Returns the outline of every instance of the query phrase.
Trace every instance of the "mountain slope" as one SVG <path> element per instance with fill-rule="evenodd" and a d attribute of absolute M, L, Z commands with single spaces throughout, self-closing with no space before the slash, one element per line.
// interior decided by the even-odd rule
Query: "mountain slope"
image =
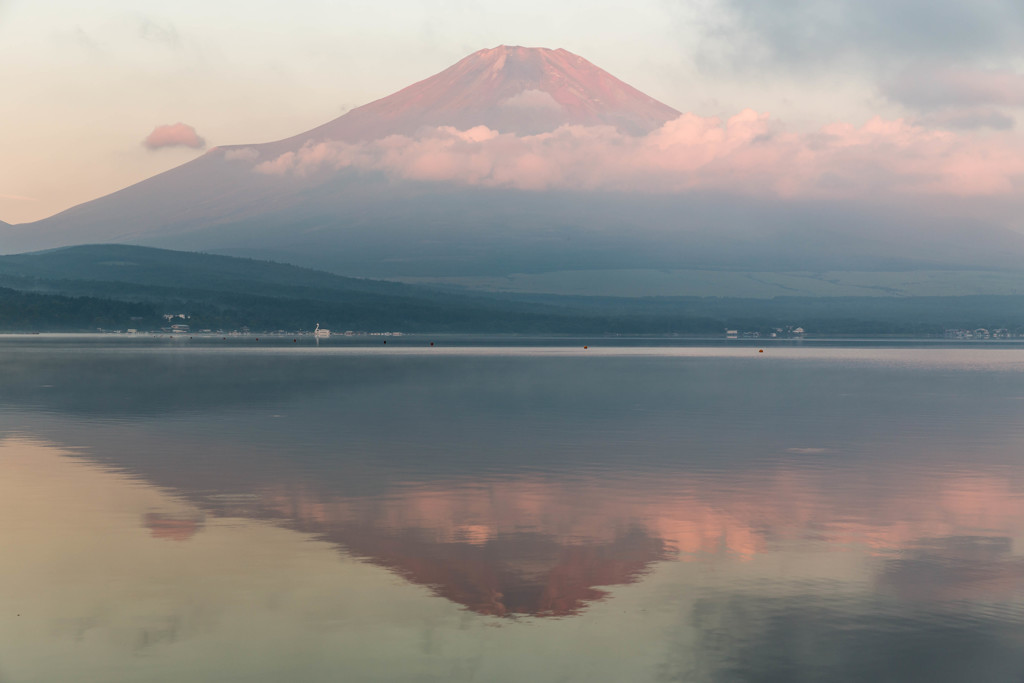
<path fill-rule="evenodd" d="M 611 125 L 631 134 L 645 134 L 679 116 L 680 112 L 644 94 L 582 58 L 563 49 L 527 48 L 516 46 L 500 46 L 475 52 L 444 71 L 386 97 L 358 108 L 324 125 L 273 145 L 294 149 L 311 140 L 369 140 L 393 134 L 412 134 L 424 126 L 452 126 L 463 129 L 483 125 L 498 131 L 526 135 L 550 131 L 561 125 Z"/>
<path fill-rule="evenodd" d="M 421 131 L 449 125 L 462 131 L 479 125 L 520 137 L 567 125 L 616 127 L 624 135 L 645 134 L 680 114 L 566 50 L 504 46 L 475 53 L 440 73 L 304 133 L 275 142 L 214 148 L 195 160 L 124 189 L 31 224 L 0 227 L 0 253 L 16 253 L 77 244 L 122 243 L 278 260 L 366 278 L 450 278 L 576 271 L 610 272 L 628 270 L 854 271 L 938 269 L 1018 269 L 1024 258 L 1024 237 L 994 224 L 941 215 L 927 223 L 905 208 L 860 202 L 782 201 L 766 195 L 695 191 L 675 194 L 556 190 L 537 191 L 480 186 L 441 180 L 411 180 L 370 165 L 327 164 L 285 173 L 265 172 L 265 164 L 302 155 L 359 154 L 362 141 L 382 138 L 386 153 L 400 158 Z M 422 160 L 443 167 L 445 145 L 461 144 L 449 138 Z"/>

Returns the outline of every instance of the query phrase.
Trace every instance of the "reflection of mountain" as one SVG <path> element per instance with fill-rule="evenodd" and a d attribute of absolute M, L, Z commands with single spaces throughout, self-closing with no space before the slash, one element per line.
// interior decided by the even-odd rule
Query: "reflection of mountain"
<path fill-rule="evenodd" d="M 385 569 L 479 614 L 554 616 L 575 615 L 606 595 L 602 587 L 636 583 L 658 563 L 674 559 L 712 563 L 721 570 L 750 564 L 757 577 L 758 558 L 783 558 L 794 548 L 805 559 L 827 548 L 853 550 L 871 572 L 873 590 L 903 603 L 1003 600 L 1015 596 L 1024 577 L 1021 559 L 1013 547 L 1024 535 L 1024 505 L 1019 482 L 999 477 L 950 473 L 909 476 L 898 467 L 874 467 L 870 473 L 855 474 L 838 468 L 816 473 L 783 468 L 699 477 L 683 472 L 625 476 L 459 478 L 425 484 L 384 484 L 377 492 L 353 492 L 309 473 L 279 470 L 256 472 L 255 480 L 220 468 L 206 471 L 191 464 L 170 487 L 164 473 L 141 462 L 125 468 L 194 505 L 196 509 L 145 513 L 141 523 L 157 538 L 186 541 L 205 526 L 205 516 L 265 520 L 336 545 L 347 554 Z M 810 564 L 811 577 L 842 583 L 851 580 L 842 567 Z M 801 577 L 787 574 L 786 578 L 799 588 Z"/>
<path fill-rule="evenodd" d="M 595 587 L 631 583 L 636 580 L 656 561 L 667 559 L 665 541 L 649 537 L 642 528 L 629 531 L 609 543 L 568 543 L 557 537 L 534 532 L 503 535 L 477 543 L 464 541 L 435 542 L 416 530 L 383 533 L 374 529 L 340 527 L 323 529 L 299 522 L 298 529 L 322 533 L 323 538 L 341 543 L 349 552 L 394 571 L 412 582 L 430 587 L 433 592 L 479 613 L 503 616 L 518 614 L 541 616 L 560 616 L 576 614 L 588 603 L 602 598 L 607 594 Z"/>
<path fill-rule="evenodd" d="M 917 597 L 977 599 L 1012 591 L 1022 576 L 1021 559 L 1011 552 L 1012 539 L 1023 534 L 1024 504 L 1013 485 L 998 478 L 944 476 L 938 484 L 919 477 L 899 480 L 893 472 L 890 486 L 876 486 L 875 475 L 861 478 L 835 472 L 819 477 L 784 470 L 698 480 L 682 475 L 620 479 L 614 488 L 597 481 L 575 483 L 529 479 L 437 482 L 429 486 L 402 486 L 375 496 L 339 495 L 322 482 L 291 486 L 272 485 L 245 498 L 192 496 L 195 503 L 219 515 L 276 519 L 285 526 L 337 544 L 351 554 L 388 569 L 476 612 L 499 615 L 522 614 L 549 616 L 573 614 L 605 594 L 596 587 L 632 583 L 659 562 L 671 559 L 713 561 L 749 559 L 791 547 L 855 547 L 879 559 L 879 587 L 904 599 Z"/>
<path fill-rule="evenodd" d="M 221 497 L 196 501 L 218 515 L 275 518 L 288 527 L 339 545 L 348 553 L 389 570 L 477 613 L 496 615 L 564 616 L 579 613 L 586 605 L 607 595 L 598 587 L 633 583 L 657 563 L 675 555 L 670 545 L 641 524 L 615 517 L 616 505 L 600 511 L 596 529 L 592 520 L 577 529 L 580 533 L 563 533 L 574 521 L 561 516 L 570 510 L 552 503 L 553 488 L 525 482 L 487 489 L 489 493 L 466 502 L 466 492 L 458 488 L 438 489 L 371 500 L 304 491 L 275 489 L 251 498 Z"/>
<path fill-rule="evenodd" d="M 672 556 L 787 582 L 796 566 L 818 579 L 859 584 L 902 600 L 947 595 L 985 600 L 1016 581 L 1024 510 L 1019 459 L 1021 411 L 1019 372 L 992 372 L 953 365 L 960 354 L 941 351 L 942 371 L 896 361 L 919 353 L 894 354 L 881 364 L 851 364 L 848 351 L 794 363 L 773 349 L 760 358 L 461 357 L 356 355 L 172 349 L 92 352 L 79 348 L 64 355 L 21 351 L 1 360 L 0 429 L 74 447 L 83 457 L 177 494 L 218 522 L 226 517 L 273 520 L 280 527 L 313 535 L 478 613 L 572 615 L 601 597 L 602 586 L 632 583 Z M 184 538 L 190 531 L 187 513 L 143 520 L 158 536 Z M 795 548 L 803 557 L 776 577 L 770 564 Z M 1012 350 L 965 356 L 970 363 L 1016 355 Z M 858 569 L 844 568 L 838 548 L 851 549 Z M 819 553 L 830 562 L 802 562 Z M 207 543 L 211 532 L 192 538 Z"/>

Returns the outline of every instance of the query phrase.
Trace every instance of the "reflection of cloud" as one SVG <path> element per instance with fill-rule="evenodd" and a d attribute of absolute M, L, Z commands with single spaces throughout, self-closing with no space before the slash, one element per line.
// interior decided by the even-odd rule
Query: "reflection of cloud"
<path fill-rule="evenodd" d="M 391 571 L 479 614 L 574 615 L 607 595 L 603 587 L 640 582 L 658 563 L 676 558 L 745 573 L 771 571 L 779 565 L 765 555 L 784 561 L 813 554 L 850 557 L 874 576 L 873 586 L 902 598 L 986 600 L 1006 594 L 1024 578 L 1024 559 L 1013 544 L 1024 535 L 1024 498 L 1020 496 L 1022 481 L 996 476 L 906 469 L 904 463 L 877 463 L 864 467 L 742 469 L 702 475 L 663 471 L 611 476 L 578 472 L 573 477 L 463 477 L 420 484 L 408 482 L 366 494 L 340 491 L 337 480 L 300 483 L 287 477 L 258 480 L 244 493 L 226 493 L 237 472 L 215 485 L 203 474 L 183 470 L 186 496 L 211 515 L 265 519 L 339 545 L 351 555 Z M 183 541 L 206 527 L 204 515 L 190 505 L 147 500 L 141 518 L 156 538 Z M 20 457 L 42 482 L 53 472 L 29 449 Z M 811 566 L 824 579 L 839 583 L 850 579 L 828 562 Z M 91 488 L 76 492 L 78 503 L 93 506 L 109 491 Z"/>
<path fill-rule="evenodd" d="M 1013 598 L 1024 585 L 1024 557 L 1013 555 L 1012 539 L 1003 537 L 969 536 L 954 536 L 928 540 L 902 550 L 899 557 L 886 559 L 878 579 L 879 587 L 904 599 L 921 600 L 929 602 L 971 599 L 1004 600 Z"/>
<path fill-rule="evenodd" d="M 192 516 L 186 518 L 166 515 L 159 513 L 147 513 L 144 518 L 143 525 L 149 529 L 154 538 L 161 538 L 169 540 L 182 541 L 187 540 L 201 530 L 204 524 L 204 519 L 202 515 Z"/>
<path fill-rule="evenodd" d="M 311 143 L 255 166 L 259 173 L 303 176 L 345 168 L 380 171 L 403 179 L 529 190 L 565 189 L 671 193 L 705 189 L 744 194 L 825 197 L 859 197 L 883 194 L 930 194 L 983 195 L 1012 192 L 1017 177 L 1024 172 L 1024 150 L 1007 137 L 975 138 L 913 125 L 903 120 L 874 119 L 860 126 L 843 123 L 831 124 L 808 136 L 779 130 L 766 115 L 747 110 L 725 121 L 686 114 L 645 136 L 629 136 L 610 127 L 563 126 L 552 133 L 524 136 L 501 134 L 481 126 L 463 131 L 450 127 L 435 128 L 415 137 L 396 135 L 364 143 L 331 142 Z"/>
<path fill-rule="evenodd" d="M 411 487 L 381 498 L 342 496 L 310 489 L 267 490 L 248 511 L 212 506 L 218 513 L 287 519 L 290 526 L 340 544 L 355 555 L 389 569 L 475 611 L 488 614 L 573 614 L 604 595 L 596 586 L 633 583 L 656 563 L 676 557 L 680 560 L 744 560 L 795 544 L 825 542 L 888 558 L 892 552 L 941 545 L 942 557 L 951 558 L 948 539 L 977 538 L 977 543 L 956 546 L 963 572 L 977 574 L 978 580 L 939 576 L 931 592 L 947 591 L 967 598 L 972 591 L 991 593 L 1019 577 L 1024 559 L 1010 554 L 1004 540 L 1021 534 L 1024 504 L 1010 483 L 996 478 L 946 476 L 938 483 L 894 478 L 894 490 L 865 489 L 855 480 L 841 485 L 796 471 L 782 470 L 728 481 L 640 478 L 619 484 L 615 492 L 602 485 L 521 479 L 471 485 L 440 483 Z M 903 580 L 899 565 L 883 565 L 886 585 L 895 586 Z M 994 565 L 991 548 L 1001 549 Z"/>
<path fill-rule="evenodd" d="M 202 149 L 206 143 L 198 134 L 193 126 L 179 122 L 174 124 L 157 125 L 152 132 L 143 140 L 143 145 L 149 149 L 154 150 L 167 147 L 184 147 L 196 149 Z"/>

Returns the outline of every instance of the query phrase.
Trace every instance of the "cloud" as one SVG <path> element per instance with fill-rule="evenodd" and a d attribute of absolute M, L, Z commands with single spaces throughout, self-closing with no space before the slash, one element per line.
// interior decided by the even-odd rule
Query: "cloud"
<path fill-rule="evenodd" d="M 938 128 L 967 130 L 985 128 L 1004 131 L 1014 128 L 1016 122 L 1014 117 L 1004 112 L 988 107 L 975 107 L 973 108 L 958 108 L 946 109 L 930 113 L 918 119 L 920 124 Z"/>
<path fill-rule="evenodd" d="M 196 149 L 201 149 L 205 147 L 205 140 L 197 134 L 195 127 L 180 122 L 173 124 L 156 126 L 152 132 L 141 143 L 150 150 L 154 150 L 167 147 L 184 147 Z"/>
<path fill-rule="evenodd" d="M 224 153 L 224 159 L 230 161 L 237 161 L 250 162 L 254 161 L 260 157 L 259 151 L 251 147 L 237 147 L 228 149 Z"/>
<path fill-rule="evenodd" d="M 383 172 L 400 179 L 538 191 L 551 189 L 667 193 L 708 190 L 751 196 L 874 199 L 884 196 L 935 195 L 980 196 L 1013 193 L 1024 172 L 1024 150 L 1019 142 L 1006 135 L 980 137 L 927 128 L 902 120 L 873 119 L 861 126 L 836 122 L 807 135 L 789 132 L 772 122 L 768 116 L 748 109 L 726 120 L 685 114 L 644 137 L 629 136 L 609 127 L 564 126 L 553 132 L 529 136 L 504 135 L 483 126 L 464 131 L 442 126 L 413 137 L 396 135 L 365 143 L 315 142 L 254 166 L 257 173 L 308 176 L 343 169 Z"/>
<path fill-rule="evenodd" d="M 1024 75 L 1005 69 L 977 69 L 960 66 L 916 68 L 907 69 L 883 84 L 882 91 L 889 98 L 900 103 L 923 109 L 950 106 L 994 105 L 1011 106 L 1024 105 Z"/>
<path fill-rule="evenodd" d="M 1024 107 L 1024 75 L 1010 69 L 974 68 L 961 65 L 917 65 L 905 69 L 893 77 L 883 80 L 880 86 L 881 93 L 890 100 L 922 113 L 917 121 L 926 126 L 963 130 L 985 128 L 1007 131 L 1015 126 L 1015 117 L 1004 109 Z"/>
<path fill-rule="evenodd" d="M 554 98 L 551 94 L 545 91 L 534 89 L 526 89 L 502 101 L 500 106 L 516 109 L 538 109 L 556 111 L 560 112 L 563 108 Z"/>
<path fill-rule="evenodd" d="M 1024 42 L 1024 4 L 1017 0 L 978 0 L 970 3 L 959 0 L 783 0 L 775 2 L 760 0 L 720 0 L 718 17 L 709 19 L 705 47 L 735 67 L 746 69 L 782 66 L 802 70 L 827 67 L 839 61 L 855 61 L 884 66 L 894 61 L 928 58 L 943 61 L 982 59 L 1008 60 L 1021 55 Z"/>
<path fill-rule="evenodd" d="M 146 16 L 137 16 L 136 20 L 138 35 L 143 40 L 154 43 L 158 43 L 172 49 L 179 49 L 182 45 L 182 38 L 176 26 L 169 22 Z"/>

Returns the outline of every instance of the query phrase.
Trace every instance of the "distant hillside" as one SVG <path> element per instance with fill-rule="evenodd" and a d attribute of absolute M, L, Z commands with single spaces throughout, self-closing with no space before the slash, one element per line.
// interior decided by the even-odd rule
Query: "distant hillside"
<path fill-rule="evenodd" d="M 92 331 L 98 329 L 152 329 L 164 320 L 152 305 L 92 297 L 73 297 L 23 292 L 0 287 L 0 332 L 55 332 Z"/>
<path fill-rule="evenodd" d="M 1024 296 L 904 297 L 778 297 L 771 299 L 700 297 L 654 297 L 632 298 L 476 293 L 346 277 L 274 262 L 122 245 L 91 245 L 0 257 L 0 331 L 127 329 L 155 330 L 168 325 L 164 314 L 186 314 L 192 329 L 309 330 L 317 323 L 333 330 L 539 334 L 670 334 L 721 335 L 726 328 L 769 333 L 775 327 L 802 326 L 812 334 L 877 334 L 940 335 L 946 327 L 1024 329 Z"/>
<path fill-rule="evenodd" d="M 118 282 L 155 287 L 165 287 L 275 295 L 287 298 L 298 293 L 324 293 L 330 291 L 354 291 L 399 294 L 415 291 L 421 288 L 395 283 L 343 277 L 320 271 L 269 261 L 116 244 L 112 245 L 86 245 L 25 254 L 0 256 L 0 274 L 49 281 L 57 280 Z"/>
<path fill-rule="evenodd" d="M 555 304 L 437 291 L 424 287 L 343 277 L 274 262 L 120 245 L 89 245 L 0 258 L 0 299 L 11 299 L 12 292 L 37 294 L 32 316 L 0 317 L 0 329 L 84 329 L 130 327 L 153 330 L 167 324 L 162 315 L 185 313 L 193 329 L 310 329 L 317 323 L 332 329 L 452 332 L 564 333 L 593 333 L 638 331 L 661 333 L 677 329 L 692 333 L 714 333 L 722 324 L 715 319 L 647 319 L 627 314 L 608 321 L 600 311 L 582 312 Z M 146 304 L 150 314 L 143 320 L 125 319 L 116 324 L 104 317 L 105 324 L 82 324 L 83 316 L 69 313 L 74 306 L 67 298 L 78 300 L 83 308 L 91 307 L 95 299 Z M 46 315 L 35 315 L 50 306 L 53 320 L 42 325 Z"/>

